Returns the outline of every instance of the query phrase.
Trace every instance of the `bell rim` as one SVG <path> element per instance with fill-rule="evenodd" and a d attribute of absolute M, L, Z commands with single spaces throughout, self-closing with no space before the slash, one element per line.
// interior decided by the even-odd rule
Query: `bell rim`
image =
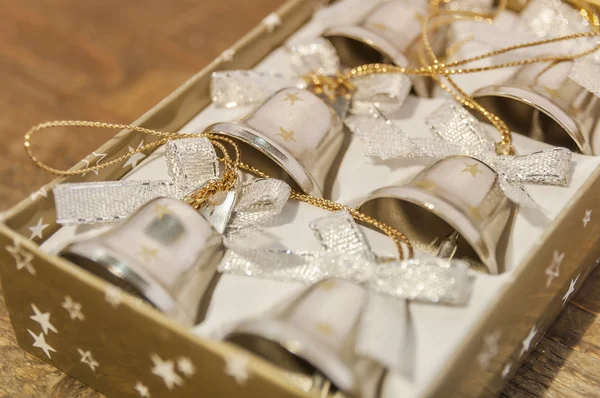
<path fill-rule="evenodd" d="M 367 203 L 376 199 L 394 199 L 408 202 L 429 211 L 447 223 L 453 228 L 458 231 L 457 224 L 444 212 L 438 210 L 440 206 L 449 210 L 454 214 L 467 221 L 471 231 L 466 235 L 461 230 L 460 234 L 471 246 L 479 257 L 483 260 L 485 266 L 493 276 L 498 274 L 498 265 L 496 248 L 490 244 L 482 237 L 478 236 L 478 229 L 473 220 L 466 216 L 462 211 L 452 204 L 447 202 L 442 201 L 438 198 L 408 184 L 404 186 L 392 186 L 380 188 L 370 193 L 366 198 L 359 202 L 357 208 L 360 209 Z M 415 193 L 424 194 L 431 203 L 431 207 L 427 206 L 427 202 L 419 198 Z M 484 256 L 486 250 L 489 254 Z M 485 249 L 480 249 L 482 245 Z"/>
<path fill-rule="evenodd" d="M 132 266 L 126 261 L 112 253 L 102 245 L 94 247 L 89 247 L 90 242 L 80 242 L 74 243 L 68 246 L 60 252 L 60 256 L 70 261 L 72 256 L 78 256 L 84 258 L 92 267 L 84 266 L 74 263 L 80 268 L 88 272 L 101 279 L 106 283 L 116 286 L 105 278 L 99 272 L 95 272 L 94 268 L 107 272 L 116 278 L 133 287 L 139 295 L 141 295 L 140 299 L 147 302 L 158 310 L 166 315 L 182 321 L 182 315 L 185 323 L 194 324 L 185 312 L 168 292 L 158 283 L 154 279 Z M 125 291 L 122 286 L 117 286 Z"/>
<path fill-rule="evenodd" d="M 98 240 L 103 234 L 86 241 L 72 243 L 64 248 L 58 255 L 70 261 L 69 256 L 77 256 L 85 260 L 87 265 L 92 267 L 83 266 L 74 262 L 76 266 L 112 285 L 127 291 L 127 289 L 112 283 L 101 275 L 107 272 L 112 276 L 133 288 L 140 299 L 146 302 L 165 315 L 192 327 L 195 323 L 195 314 L 189 314 L 178 300 L 152 276 L 122 257 L 121 253 L 117 253 L 107 248 L 104 243 L 98 244 Z M 185 208 L 204 219 L 214 235 L 220 236 L 212 225 L 201 213 L 196 211 L 186 203 Z M 180 200 L 167 197 L 158 197 L 146 202 L 145 206 L 152 203 L 164 201 L 175 201 L 179 204 Z M 131 213 L 127 218 L 134 217 L 142 208 L 140 207 Z"/>
<path fill-rule="evenodd" d="M 251 146 L 259 151 L 273 161 L 287 173 L 305 193 L 319 198 L 323 197 L 321 190 L 311 173 L 288 151 L 279 144 L 250 126 L 235 122 L 219 122 L 208 126 L 205 131 L 221 134 L 241 141 Z M 280 156 L 274 156 L 273 149 L 279 152 Z"/>
<path fill-rule="evenodd" d="M 307 347 L 313 347 L 315 342 L 313 341 L 309 344 L 301 344 L 302 349 L 292 349 L 293 342 L 302 341 L 309 338 L 309 332 L 292 327 L 285 322 L 272 319 L 261 319 L 254 321 L 249 321 L 239 325 L 224 338 L 227 340 L 234 335 L 242 335 L 267 339 L 277 344 L 291 355 L 304 360 L 329 379 L 342 391 L 349 392 L 356 390 L 357 386 L 357 382 L 352 370 L 344 361 L 338 359 L 338 356 L 324 344 L 318 344 L 319 348 L 315 350 L 306 350 Z M 331 364 L 336 362 L 342 365 L 337 367 L 338 372 L 325 371 Z M 319 359 L 315 352 L 321 354 L 326 353 L 326 359 Z M 291 336 L 283 336 L 281 330 L 282 326 Z"/>
<path fill-rule="evenodd" d="M 590 144 L 586 139 L 585 136 L 579 127 L 577 121 L 552 100 L 534 91 L 511 85 L 491 85 L 476 90 L 471 96 L 475 99 L 485 97 L 499 97 L 514 100 L 540 111 L 557 123 L 569 136 L 573 141 L 581 153 L 585 155 L 593 155 Z"/>
<path fill-rule="evenodd" d="M 367 45 L 383 55 L 383 56 L 391 61 L 394 65 L 402 67 L 407 67 L 409 63 L 405 55 L 401 52 L 397 50 L 395 46 L 384 37 L 374 32 L 361 26 L 353 25 L 340 25 L 327 28 L 322 34 L 321 36 L 326 39 L 333 37 L 339 37 L 356 41 L 363 44 Z M 367 37 L 374 34 L 377 34 L 379 40 L 383 43 L 391 48 L 396 53 L 391 55 L 390 51 L 383 49 L 382 46 Z M 345 31 L 349 27 L 359 32 L 362 32 L 366 36 L 362 36 Z"/>

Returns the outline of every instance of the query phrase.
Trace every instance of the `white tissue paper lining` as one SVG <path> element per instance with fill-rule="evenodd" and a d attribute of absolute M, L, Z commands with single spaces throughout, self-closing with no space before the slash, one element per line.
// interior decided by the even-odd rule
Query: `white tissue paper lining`
<path fill-rule="evenodd" d="M 511 283 L 513 273 L 539 239 L 546 228 L 569 202 L 600 162 L 599 158 L 574 154 L 572 163 L 573 175 L 568 188 L 528 184 L 527 190 L 535 201 L 548 211 L 549 220 L 536 220 L 523 209 L 517 214 L 509 240 L 506 261 L 506 272 L 496 276 L 471 271 L 474 281 L 473 291 L 467 307 L 439 306 L 430 304 L 410 303 L 409 308 L 416 345 L 411 372 L 388 374 L 381 398 L 414 397 L 422 395 L 437 373 L 444 368 L 464 338 L 477 323 L 480 317 L 496 299 L 504 286 Z M 306 285 L 230 275 L 222 275 L 214 292 L 206 319 L 192 330 L 198 335 L 214 338 L 237 321 L 258 315 L 285 299 L 300 292 Z M 361 141 L 353 137 L 340 169 L 334 191 L 334 200 L 344 203 L 354 203 L 374 189 L 408 181 L 428 163 L 408 158 L 382 164 L 364 156 Z M 308 225 L 310 221 L 328 214 L 325 210 L 312 207 L 304 203 L 289 201 L 282 214 L 265 226 L 267 232 L 277 237 L 282 245 L 294 250 L 319 250 L 319 245 Z M 424 122 L 425 118 L 448 98 L 422 99 L 410 95 L 399 112 L 393 115 L 386 115 L 404 131 L 413 137 L 427 137 L 431 134 Z M 239 107 L 231 109 L 219 108 L 209 105 L 183 128 L 181 132 L 199 132 L 212 123 L 234 120 L 249 112 L 250 108 Z M 64 226 L 40 247 L 47 252 L 56 253 L 68 243 L 88 237 L 111 227 L 103 225 L 98 227 Z M 124 178 L 128 180 L 160 180 L 168 178 L 164 158 L 164 149 L 160 148 L 149 156 Z M 254 70 L 293 75 L 284 51 L 280 47 L 266 57 Z M 396 255 L 394 244 L 383 234 L 361 227 L 375 253 L 384 256 Z M 318 36 L 329 19 L 315 18 L 290 37 L 288 43 L 304 38 Z M 531 153 L 551 146 L 514 134 L 515 146 L 520 153 Z M 469 91 L 481 85 L 505 78 L 506 73 L 481 73 L 470 76 L 473 82 Z"/>

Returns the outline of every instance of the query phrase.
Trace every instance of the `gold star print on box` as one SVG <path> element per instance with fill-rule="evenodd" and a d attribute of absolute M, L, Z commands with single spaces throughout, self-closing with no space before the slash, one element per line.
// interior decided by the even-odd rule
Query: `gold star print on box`
<path fill-rule="evenodd" d="M 280 127 L 280 133 L 277 134 L 277 135 L 282 137 L 285 141 L 286 142 L 291 142 L 289 141 L 297 142 L 294 137 L 294 133 L 296 133 L 292 130 L 287 131 L 282 127 Z"/>
<path fill-rule="evenodd" d="M 290 104 L 293 106 L 296 101 L 304 101 L 298 95 L 298 93 L 288 93 L 284 99 L 284 101 L 290 101 Z"/>
<path fill-rule="evenodd" d="M 475 163 L 472 164 L 464 163 L 465 167 L 462 171 L 462 172 L 466 172 L 470 173 L 473 177 L 476 177 L 478 173 L 483 173 L 482 171 L 478 169 L 479 164 Z"/>

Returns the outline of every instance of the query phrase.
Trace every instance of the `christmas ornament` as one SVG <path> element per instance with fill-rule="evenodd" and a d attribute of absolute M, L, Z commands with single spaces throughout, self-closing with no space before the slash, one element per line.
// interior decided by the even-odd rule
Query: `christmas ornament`
<path fill-rule="evenodd" d="M 410 345 L 405 304 L 401 301 L 394 301 L 370 294 L 365 288 L 351 282 L 337 279 L 326 279 L 309 287 L 297 297 L 276 307 L 259 317 L 239 323 L 226 335 L 226 340 L 242 347 L 276 364 L 293 376 L 312 376 L 313 381 L 312 390 L 316 390 L 323 396 L 327 396 L 329 392 L 339 390 L 354 396 L 375 397 L 380 380 L 385 369 L 395 370 L 402 368 L 404 363 L 413 361 L 408 351 Z"/>
<path fill-rule="evenodd" d="M 71 244 L 61 251 L 60 255 L 88 271 L 150 304 L 168 316 L 189 326 L 196 324 L 198 320 L 198 312 L 204 295 L 215 273 L 224 251 L 221 237 L 201 214 L 182 201 L 170 198 L 158 198 L 147 203 L 125 220 L 109 231 L 99 236 Z"/>

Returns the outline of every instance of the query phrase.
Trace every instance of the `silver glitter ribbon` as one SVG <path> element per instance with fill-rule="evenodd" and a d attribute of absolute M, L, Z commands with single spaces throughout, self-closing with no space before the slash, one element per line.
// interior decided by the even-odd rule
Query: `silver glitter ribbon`
<path fill-rule="evenodd" d="M 209 139 L 202 137 L 168 141 L 166 145 L 165 158 L 169 180 L 131 180 L 121 181 L 59 184 L 54 189 L 57 218 L 57 222 L 64 225 L 104 223 L 117 222 L 127 217 L 136 209 L 154 198 L 169 197 L 180 199 L 219 177 L 219 162 L 213 146 Z M 215 214 L 215 220 L 219 219 L 223 232 L 229 221 L 227 233 L 238 232 L 243 229 L 264 222 L 281 211 L 290 194 L 290 187 L 282 181 L 274 179 L 265 180 L 259 179 L 243 185 L 239 197 L 235 191 L 231 195 L 225 193 L 223 200 L 229 208 L 224 210 L 225 214 Z M 209 220 L 219 205 L 215 203 L 202 210 Z"/>
<path fill-rule="evenodd" d="M 343 211 L 312 221 L 311 227 L 324 250 L 318 251 L 294 251 L 283 249 L 260 248 L 255 249 L 233 242 L 225 242 L 229 249 L 218 267 L 221 272 L 283 281 L 313 283 L 326 278 L 339 278 L 363 284 L 373 292 L 392 297 L 431 303 L 440 303 L 452 305 L 463 305 L 467 302 L 469 293 L 468 265 L 461 261 L 429 257 L 400 261 L 379 261 L 377 257 L 371 250 L 363 235 L 349 213 Z"/>
<path fill-rule="evenodd" d="M 515 31 L 524 32 L 533 36 L 537 39 L 544 39 L 591 31 L 592 27 L 589 22 L 584 19 L 577 8 L 572 6 L 566 2 L 558 0 L 531 0 L 526 7 L 519 15 L 519 20 Z M 552 46 L 558 49 L 562 55 L 578 53 L 591 48 L 598 44 L 598 37 L 592 37 L 556 43 Z M 596 52 L 585 57 L 585 58 L 600 61 L 600 54 Z M 545 46 L 540 48 L 543 49 L 549 48 Z M 534 49 L 530 49 L 526 51 L 531 51 Z"/>
<path fill-rule="evenodd" d="M 290 77 L 279 74 L 240 70 L 213 72 L 211 84 L 211 97 L 217 106 L 229 107 L 261 103 L 278 90 L 289 87 L 296 87 L 300 89 L 307 89 L 307 82 L 300 77 Z M 375 74 L 357 77 L 351 80 L 356 89 L 352 94 L 352 100 L 350 112 L 357 114 L 365 114 L 374 105 L 386 112 L 393 112 L 399 109 L 410 91 L 411 81 L 405 74 L 395 73 Z M 335 50 L 329 41 L 319 38 L 294 44 L 287 47 L 291 67 L 298 76 L 303 76 L 312 71 L 324 75 L 334 75 L 340 71 L 340 60 Z"/>
<path fill-rule="evenodd" d="M 411 138 L 375 109 L 370 116 L 353 115 L 346 119 L 346 124 L 363 142 L 366 155 L 370 157 L 385 160 L 394 158 L 419 157 L 441 158 L 454 155 L 467 155 L 482 161 L 496 171 L 500 179 L 500 185 L 507 197 L 517 204 L 532 208 L 541 209 L 538 205 L 523 188 L 526 183 L 563 186 L 569 185 L 571 152 L 564 148 L 553 148 L 520 156 L 497 155 L 494 141 L 488 136 L 488 130 L 492 127 L 479 121 L 458 103 L 451 101 L 442 105 L 427 118 L 426 121 L 436 138 Z M 374 119 L 378 125 L 374 129 Z"/>
<path fill-rule="evenodd" d="M 600 97 L 600 64 L 586 59 L 579 59 L 574 62 L 568 77 L 598 97 Z"/>

